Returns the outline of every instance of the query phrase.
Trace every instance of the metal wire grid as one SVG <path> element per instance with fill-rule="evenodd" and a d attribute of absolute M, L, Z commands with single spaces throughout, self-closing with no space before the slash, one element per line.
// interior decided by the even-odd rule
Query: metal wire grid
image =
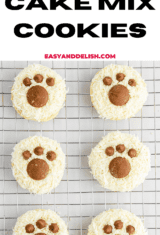
<path fill-rule="evenodd" d="M 159 77 L 160 73 L 160 62 L 146 62 L 116 61 L 117 64 L 125 64 L 130 65 L 141 72 L 148 85 L 149 93 L 149 98 L 142 111 L 138 113 L 135 117 L 124 121 L 106 121 L 99 119 L 96 112 L 91 104 L 89 94 L 89 88 L 90 82 L 96 72 L 111 62 L 57 62 L 37 62 L 11 62 L 1 62 L 0 78 L 1 88 L 0 95 L 2 96 L 0 122 L 1 127 L 0 146 L 1 150 L 0 159 L 0 234 L 12 234 L 12 229 L 16 221 L 17 217 L 29 210 L 39 208 L 52 209 L 59 213 L 68 225 L 69 231 L 71 235 L 87 234 L 87 229 L 93 217 L 101 212 L 110 208 L 121 208 L 129 210 L 144 219 L 146 228 L 148 229 L 149 235 L 159 234 L 160 230 L 160 196 L 160 175 L 159 170 L 160 166 L 160 162 L 159 158 L 160 152 L 159 144 L 160 140 L 160 81 Z M 143 184 L 130 193 L 115 193 L 101 188 L 97 181 L 93 179 L 87 161 L 87 157 L 92 149 L 100 140 L 102 136 L 113 130 L 118 130 L 138 135 L 143 142 L 150 147 L 152 162 L 152 170 Z M 48 195 L 39 196 L 29 194 L 27 190 L 21 189 L 13 178 L 10 167 L 11 153 L 14 145 L 22 139 L 34 134 L 46 136 L 55 139 L 60 142 L 64 152 L 66 153 L 66 172 L 60 185 Z M 35 122 L 25 120 L 19 116 L 13 108 L 10 100 L 10 90 L 13 83 L 13 79 L 20 70 L 27 65 L 34 63 L 41 63 L 54 69 L 66 79 L 66 83 L 69 88 L 69 93 L 67 94 L 66 105 L 55 120 L 40 124 Z"/>

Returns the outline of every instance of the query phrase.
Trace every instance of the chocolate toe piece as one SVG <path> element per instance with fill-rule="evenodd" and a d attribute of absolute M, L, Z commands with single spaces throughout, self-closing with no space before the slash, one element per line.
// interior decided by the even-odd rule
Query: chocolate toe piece
<path fill-rule="evenodd" d="M 44 149 L 41 147 L 39 146 L 34 149 L 34 153 L 39 156 L 43 154 Z"/>
<path fill-rule="evenodd" d="M 104 85 L 108 86 L 112 84 L 112 78 L 110 77 L 105 77 L 103 80 Z"/>
<path fill-rule="evenodd" d="M 49 78 L 46 79 L 46 82 L 48 86 L 54 86 L 55 82 L 54 78 L 49 77 Z"/>
<path fill-rule="evenodd" d="M 57 223 L 53 223 L 49 226 L 49 230 L 53 233 L 57 233 L 59 231 L 59 227 L 58 227 Z"/>
<path fill-rule="evenodd" d="M 115 228 L 116 229 L 122 229 L 123 227 L 123 222 L 121 220 L 117 220 L 117 222 L 116 220 L 114 224 Z"/>
<path fill-rule="evenodd" d="M 136 81 L 134 79 L 130 79 L 128 82 L 129 85 L 132 86 L 136 86 Z"/>
<path fill-rule="evenodd" d="M 126 227 L 126 232 L 130 234 L 128 235 L 134 234 L 135 230 L 135 228 L 133 226 L 129 225 Z"/>
<path fill-rule="evenodd" d="M 116 150 L 120 153 L 123 153 L 125 151 L 125 147 L 124 144 L 120 144 L 116 146 Z"/>
<path fill-rule="evenodd" d="M 40 229 L 41 229 L 47 226 L 47 224 L 45 220 L 41 219 L 40 219 L 36 222 L 36 226 Z"/>
<path fill-rule="evenodd" d="M 43 80 L 43 76 L 39 74 L 35 75 L 33 79 L 38 83 L 41 83 Z"/>
<path fill-rule="evenodd" d="M 137 151 L 135 149 L 131 149 L 128 151 L 128 155 L 132 158 L 136 157 L 137 155 Z"/>
<path fill-rule="evenodd" d="M 49 161 L 52 161 L 56 159 L 56 153 L 53 151 L 49 151 L 48 153 L 47 151 L 47 156 L 46 156 Z"/>
<path fill-rule="evenodd" d="M 32 83 L 31 84 L 31 79 L 30 79 L 27 77 L 23 80 L 23 84 L 26 86 L 30 86 Z"/>
<path fill-rule="evenodd" d="M 27 160 L 31 157 L 32 154 L 27 150 L 22 153 L 24 159 Z"/>
<path fill-rule="evenodd" d="M 126 75 L 122 73 L 118 73 L 116 76 L 116 79 L 120 82 L 124 80 L 125 76 Z"/>
<path fill-rule="evenodd" d="M 114 148 L 112 147 L 107 147 L 105 151 L 106 155 L 111 156 L 114 154 Z"/>
<path fill-rule="evenodd" d="M 104 233 L 109 234 L 113 233 L 112 232 L 112 226 L 110 225 L 105 225 L 103 229 L 104 231 Z"/>
<path fill-rule="evenodd" d="M 29 224 L 25 226 L 26 233 L 33 233 L 35 229 L 33 225 L 31 224 Z"/>

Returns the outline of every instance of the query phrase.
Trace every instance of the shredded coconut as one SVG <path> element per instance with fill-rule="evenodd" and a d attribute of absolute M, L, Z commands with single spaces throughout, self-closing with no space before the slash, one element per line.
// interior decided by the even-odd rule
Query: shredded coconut
<path fill-rule="evenodd" d="M 28 138 L 21 141 L 14 147 L 14 151 L 12 154 L 11 165 L 12 163 L 12 171 L 15 178 L 19 184 L 22 188 L 27 189 L 32 193 L 39 194 L 49 193 L 50 191 L 58 186 L 63 176 L 65 167 L 65 156 L 60 146 L 60 144 L 55 141 L 45 137 L 38 136 L 34 136 Z M 29 176 L 26 169 L 29 162 L 36 158 L 37 158 L 45 160 L 49 166 L 49 172 L 46 178 L 42 180 L 38 181 L 34 180 L 31 178 Z M 46 157 L 46 155 L 48 151 L 54 151 L 56 154 L 56 159 L 53 161 L 49 161 Z M 44 151 L 43 155 L 39 156 L 35 155 L 33 150 L 40 145 L 43 149 L 44 147 Z M 22 153 L 27 150 L 33 155 L 27 160 L 23 159 Z"/>
<path fill-rule="evenodd" d="M 111 65 L 107 66 L 98 72 L 93 79 L 91 84 L 90 91 L 91 98 L 93 105 L 97 111 L 101 118 L 107 119 L 116 120 L 126 119 L 134 116 L 142 107 L 146 100 L 148 95 L 147 91 L 146 84 L 139 73 L 131 67 L 119 65 Z M 114 86 L 116 85 L 119 84 L 123 85 L 127 87 L 129 91 L 130 97 L 129 101 L 125 105 L 121 106 L 116 106 L 111 103 L 108 96 L 109 90 Z M 107 76 L 108 76 L 112 78 L 112 84 L 109 86 L 104 85 L 103 81 L 104 80 L 102 79 Z M 126 75 L 123 81 L 119 82 L 117 81 L 116 76 L 117 73 L 123 73 Z M 128 83 L 129 79 L 133 79 L 137 82 L 135 87 L 131 87 Z"/>
<path fill-rule="evenodd" d="M 142 183 L 145 179 L 150 169 L 150 153 L 148 148 L 140 142 L 138 138 L 132 135 L 119 132 L 111 132 L 101 140 L 95 148 L 93 148 L 91 153 L 89 157 L 89 165 L 91 168 L 93 176 L 98 180 L 102 187 L 107 188 L 113 191 L 119 191 L 123 192 L 128 191 L 132 191 L 136 187 Z M 124 178 L 116 178 L 111 175 L 109 169 L 109 165 L 112 160 L 117 157 L 121 157 L 126 158 L 129 162 L 131 166 L 131 170 L 129 174 Z M 114 148 L 114 156 L 107 156 L 105 153 L 106 148 L 110 146 Z M 116 151 L 116 146 L 120 144 L 125 144 L 125 150 L 122 154 Z M 128 151 L 132 148 L 137 151 L 137 157 L 132 158 L 128 156 Z"/>
<path fill-rule="evenodd" d="M 35 229 L 35 231 L 31 234 L 44 233 L 48 235 L 53 235 L 53 231 L 52 233 L 49 229 L 49 225 L 51 225 L 51 223 L 57 223 L 57 224 L 59 228 L 58 234 L 57 232 L 56 235 L 68 235 L 67 227 L 65 223 L 54 211 L 41 209 L 36 209 L 38 210 L 33 210 L 29 211 L 18 218 L 15 226 L 13 230 L 13 235 L 26 235 L 29 233 L 26 233 L 25 227 L 27 224 L 31 224 L 34 225 Z M 46 221 L 47 225 L 45 228 L 41 229 L 39 229 L 36 225 L 37 220 L 40 220 L 38 219 L 42 219 Z"/>
<path fill-rule="evenodd" d="M 140 218 L 139 218 L 130 212 L 120 209 L 111 209 L 107 211 L 105 211 L 103 212 L 94 218 L 88 229 L 88 235 L 102 235 L 106 234 L 103 229 L 105 225 L 111 225 L 112 227 L 112 233 L 109 234 L 114 235 L 128 235 L 128 233 L 126 231 L 126 227 L 129 225 L 133 226 L 135 229 L 134 235 L 146 235 L 148 234 L 144 227 L 144 226 Z M 115 229 L 114 224 L 115 220 L 116 222 L 117 220 L 121 220 L 123 223 L 123 228 L 121 229 Z"/>
<path fill-rule="evenodd" d="M 30 65 L 26 68 L 20 72 L 16 78 L 11 91 L 11 97 L 13 104 L 14 107 L 19 114 L 23 117 L 29 120 L 33 120 L 41 122 L 42 121 L 47 121 L 56 117 L 58 114 L 60 110 L 64 105 L 65 100 L 66 96 L 66 87 L 65 82 L 61 77 L 61 76 L 51 69 L 41 65 L 37 64 L 35 65 Z M 46 105 L 40 108 L 36 108 L 32 106 L 28 103 L 26 95 L 29 89 L 33 86 L 38 85 L 43 87 L 47 90 L 49 98 L 49 99 Z M 44 78 L 42 82 L 43 83 L 36 83 L 33 78 L 37 74 L 41 74 Z M 47 77 L 51 77 L 55 79 L 55 85 L 53 86 L 48 86 L 46 82 Z M 23 79 L 27 77 L 30 78 L 32 83 L 30 87 L 26 87 L 23 83 Z"/>

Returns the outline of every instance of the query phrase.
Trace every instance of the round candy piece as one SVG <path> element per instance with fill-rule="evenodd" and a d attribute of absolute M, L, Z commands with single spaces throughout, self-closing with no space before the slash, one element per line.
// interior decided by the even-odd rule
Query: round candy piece
<path fill-rule="evenodd" d="M 136 86 L 136 81 L 134 79 L 130 79 L 128 83 L 130 86 Z"/>
<path fill-rule="evenodd" d="M 122 229 L 123 227 L 123 222 L 121 220 L 117 220 L 117 222 L 116 220 L 114 224 L 115 228 L 116 229 Z"/>
<path fill-rule="evenodd" d="M 57 223 L 53 223 L 49 226 L 49 230 L 53 233 L 57 233 L 59 231 L 59 227 L 58 227 Z"/>
<path fill-rule="evenodd" d="M 113 86 L 109 92 L 109 98 L 111 103 L 117 106 L 122 106 L 126 104 L 129 100 L 130 96 L 129 94 L 129 90 L 123 85 L 115 85 L 117 86 Z"/>
<path fill-rule="evenodd" d="M 25 227 L 26 233 L 33 233 L 35 229 L 33 225 L 31 224 L 27 224 Z"/>
<path fill-rule="evenodd" d="M 36 226 L 40 229 L 41 229 L 47 226 L 47 224 L 45 220 L 41 219 L 40 219 L 36 222 Z"/>
<path fill-rule="evenodd" d="M 114 148 L 112 147 L 107 147 L 105 151 L 106 155 L 111 156 L 114 154 Z"/>
<path fill-rule="evenodd" d="M 129 225 L 126 227 L 126 232 L 130 234 L 128 235 L 134 234 L 135 230 L 135 228 L 133 226 Z"/>
<path fill-rule="evenodd" d="M 27 97 L 28 103 L 32 106 L 37 108 L 41 108 L 41 107 L 45 106 L 48 101 L 48 93 L 44 87 L 37 85 L 38 86 L 33 86 L 29 89 L 27 93 Z"/>
<path fill-rule="evenodd" d="M 110 225 L 105 225 L 103 229 L 104 231 L 104 233 L 109 234 L 113 233 L 112 232 L 112 226 Z"/>
<path fill-rule="evenodd" d="M 40 146 L 38 148 L 37 146 L 34 150 L 34 153 L 39 156 L 43 154 L 44 149 Z"/>
<path fill-rule="evenodd" d="M 56 153 L 54 151 L 51 151 L 47 152 L 47 159 L 50 161 L 52 161 L 56 159 Z"/>
<path fill-rule="evenodd" d="M 26 86 L 30 86 L 31 84 L 31 78 L 30 80 L 27 76 L 23 81 L 23 84 Z"/>
<path fill-rule="evenodd" d="M 43 80 L 43 76 L 40 74 L 38 74 L 34 76 L 34 80 L 38 83 L 41 83 Z"/>
<path fill-rule="evenodd" d="M 105 77 L 103 80 L 104 85 L 109 86 L 112 84 L 112 78 L 110 77 Z"/>
<path fill-rule="evenodd" d="M 42 159 L 36 159 L 38 158 L 31 160 L 28 165 L 27 168 L 27 172 L 30 177 L 34 180 L 42 180 L 46 178 L 49 172 L 49 167 L 47 163 L 47 162 Z"/>
<path fill-rule="evenodd" d="M 27 160 L 31 157 L 31 153 L 27 150 L 22 153 L 24 159 Z"/>
<path fill-rule="evenodd" d="M 47 78 L 46 81 L 47 85 L 50 86 L 54 86 L 55 82 L 56 81 L 52 78 Z"/>
<path fill-rule="evenodd" d="M 123 153 L 125 151 L 125 147 L 124 144 L 120 144 L 116 146 L 116 150 L 120 153 Z"/>
<path fill-rule="evenodd" d="M 136 150 L 132 148 L 132 150 L 131 148 L 128 152 L 128 155 L 132 158 L 136 157 L 137 155 L 137 151 Z"/>
<path fill-rule="evenodd" d="M 131 167 L 129 161 L 125 158 L 119 157 L 114 158 L 111 162 L 110 161 L 109 168 L 110 172 L 113 177 L 118 178 L 125 178 L 129 173 L 131 169 Z"/>

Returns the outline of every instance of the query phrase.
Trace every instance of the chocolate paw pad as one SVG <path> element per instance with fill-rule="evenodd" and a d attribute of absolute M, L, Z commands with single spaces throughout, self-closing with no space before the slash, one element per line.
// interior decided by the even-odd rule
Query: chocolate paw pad
<path fill-rule="evenodd" d="M 49 166 L 45 160 L 37 158 L 35 158 L 30 161 L 27 166 L 27 172 L 30 177 L 34 180 L 42 180 L 46 178 L 49 172 Z M 53 151 L 48 151 L 46 155 L 46 158 L 50 161 L 52 161 L 56 159 L 56 153 Z M 33 151 L 35 155 L 39 156 L 44 154 L 44 149 L 42 147 L 38 146 Z M 27 160 L 33 155 L 27 150 L 23 152 L 22 155 L 23 156 L 25 160 Z M 28 158 L 25 156 L 28 155 Z"/>
<path fill-rule="evenodd" d="M 27 96 L 27 100 L 29 104 L 33 106 L 33 107 L 40 108 L 44 106 L 45 106 L 48 101 L 49 97 L 47 90 L 42 86 L 38 85 L 35 85 L 30 88 L 29 89 L 26 96 Z M 44 77 L 40 74 L 36 74 L 33 79 L 36 83 L 42 83 L 44 79 Z M 28 87 L 32 85 L 32 79 L 25 77 L 23 81 L 24 86 Z M 46 79 L 46 84 L 49 86 L 54 86 L 55 82 L 55 79 L 50 77 Z"/>
<path fill-rule="evenodd" d="M 127 87 L 123 85 L 119 84 L 117 85 L 115 85 L 110 89 L 108 94 L 110 102 L 115 105 L 118 106 L 122 106 L 126 104 L 129 101 L 130 97 L 129 91 Z M 122 82 L 125 79 L 126 75 L 122 73 L 117 73 L 116 75 L 116 79 L 118 82 Z M 112 83 L 112 78 L 110 77 L 105 77 L 103 80 L 104 85 L 106 86 L 110 86 Z M 129 85 L 132 86 L 136 86 L 136 81 L 134 79 L 130 79 L 128 82 Z"/>
<path fill-rule="evenodd" d="M 131 170 L 131 166 L 130 163 L 125 157 L 123 158 L 119 156 L 112 159 L 109 165 L 109 170 L 112 176 L 116 178 L 124 178 L 129 174 Z M 111 146 L 106 148 L 105 152 L 107 156 L 113 156 L 116 150 L 119 153 L 123 153 L 126 149 L 125 145 L 124 144 L 120 144 L 116 146 L 115 151 L 114 148 L 115 147 Z M 134 148 L 127 150 L 128 152 L 128 156 L 133 157 L 139 157 L 137 156 L 137 152 Z"/>
<path fill-rule="evenodd" d="M 30 161 L 27 166 L 27 172 L 30 177 L 34 180 L 42 180 L 46 178 L 49 172 L 49 166 L 45 160 L 37 158 L 35 158 Z M 52 161 L 56 159 L 56 153 L 53 151 L 48 151 L 46 155 L 46 158 L 50 161 Z M 44 149 L 42 147 L 38 146 L 33 151 L 35 155 L 39 156 L 44 154 Z M 23 152 L 22 155 L 23 156 L 25 160 L 27 160 L 31 157 L 33 153 L 32 153 L 27 150 Z M 25 156 L 28 155 L 28 157 Z M 52 157 L 53 156 L 55 157 Z"/>

